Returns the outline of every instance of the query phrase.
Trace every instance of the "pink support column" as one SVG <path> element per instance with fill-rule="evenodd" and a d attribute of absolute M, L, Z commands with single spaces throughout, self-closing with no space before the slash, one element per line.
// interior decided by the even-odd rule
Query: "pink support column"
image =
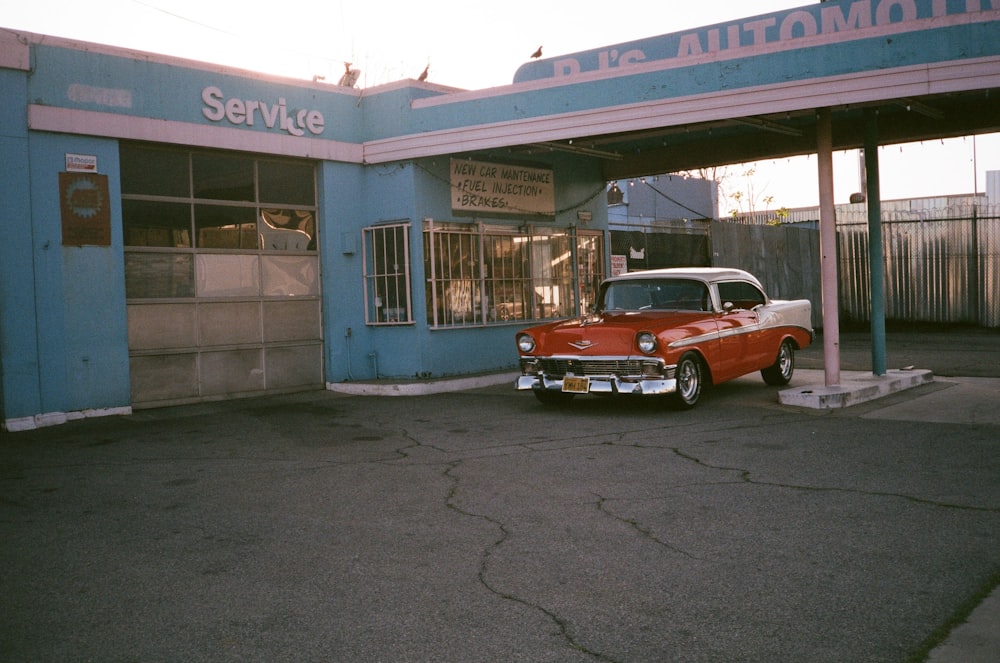
<path fill-rule="evenodd" d="M 839 325 L 836 218 L 834 203 L 832 122 L 830 110 L 825 108 L 818 110 L 817 127 L 818 181 L 819 188 L 821 275 L 825 386 L 840 386 Z"/>

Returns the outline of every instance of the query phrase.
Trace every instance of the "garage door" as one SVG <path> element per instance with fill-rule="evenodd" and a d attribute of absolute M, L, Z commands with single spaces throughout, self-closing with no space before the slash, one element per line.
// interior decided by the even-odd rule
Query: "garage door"
<path fill-rule="evenodd" d="M 322 387 L 324 381 L 319 259 L 316 247 L 315 167 L 311 162 L 269 159 L 239 154 L 175 149 L 143 144 L 122 144 L 120 151 L 131 384 L 133 407 L 148 407 Z"/>

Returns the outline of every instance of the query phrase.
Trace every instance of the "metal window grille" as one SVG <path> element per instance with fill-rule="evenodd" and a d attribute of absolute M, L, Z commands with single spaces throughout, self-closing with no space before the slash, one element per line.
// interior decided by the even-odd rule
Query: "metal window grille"
<path fill-rule="evenodd" d="M 364 294 L 366 305 L 366 324 L 373 325 L 413 324 L 409 254 L 409 223 L 364 228 L 363 245 Z"/>
<path fill-rule="evenodd" d="M 473 326 L 540 319 L 566 317 L 581 312 L 595 301 L 598 286 L 604 275 L 603 233 L 569 231 L 533 233 L 530 228 L 494 227 L 481 224 L 438 224 L 428 219 L 424 228 L 426 272 L 427 320 L 432 327 Z"/>

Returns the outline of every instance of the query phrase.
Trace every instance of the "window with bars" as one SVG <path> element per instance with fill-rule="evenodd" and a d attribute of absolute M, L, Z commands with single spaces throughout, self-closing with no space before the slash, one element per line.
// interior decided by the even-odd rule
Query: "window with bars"
<path fill-rule="evenodd" d="M 366 323 L 372 325 L 413 324 L 410 280 L 409 247 L 409 222 L 365 228 L 363 232 L 364 255 L 364 293 L 366 304 Z"/>
<path fill-rule="evenodd" d="M 488 226 L 481 224 L 443 224 L 426 221 L 423 234 L 426 281 L 427 320 L 432 327 L 447 327 L 498 324 L 506 322 L 569 317 L 586 311 L 595 300 L 598 286 L 604 275 L 603 233 L 596 231 L 562 230 Z"/>

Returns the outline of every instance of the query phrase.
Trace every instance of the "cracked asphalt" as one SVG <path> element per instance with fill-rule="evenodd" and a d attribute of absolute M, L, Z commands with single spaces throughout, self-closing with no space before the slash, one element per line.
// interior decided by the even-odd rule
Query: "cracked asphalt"
<path fill-rule="evenodd" d="M 2 661 L 811 661 L 905 661 L 967 601 L 1000 573 L 1000 420 L 914 420 L 913 411 L 940 405 L 959 383 L 938 382 L 843 411 L 805 411 L 777 404 L 776 391 L 754 375 L 713 389 L 693 412 L 672 411 L 652 402 L 580 398 L 563 410 L 549 410 L 508 385 L 420 397 L 366 397 L 320 392 L 146 411 L 3 436 L 0 453 L 0 655 Z"/>

